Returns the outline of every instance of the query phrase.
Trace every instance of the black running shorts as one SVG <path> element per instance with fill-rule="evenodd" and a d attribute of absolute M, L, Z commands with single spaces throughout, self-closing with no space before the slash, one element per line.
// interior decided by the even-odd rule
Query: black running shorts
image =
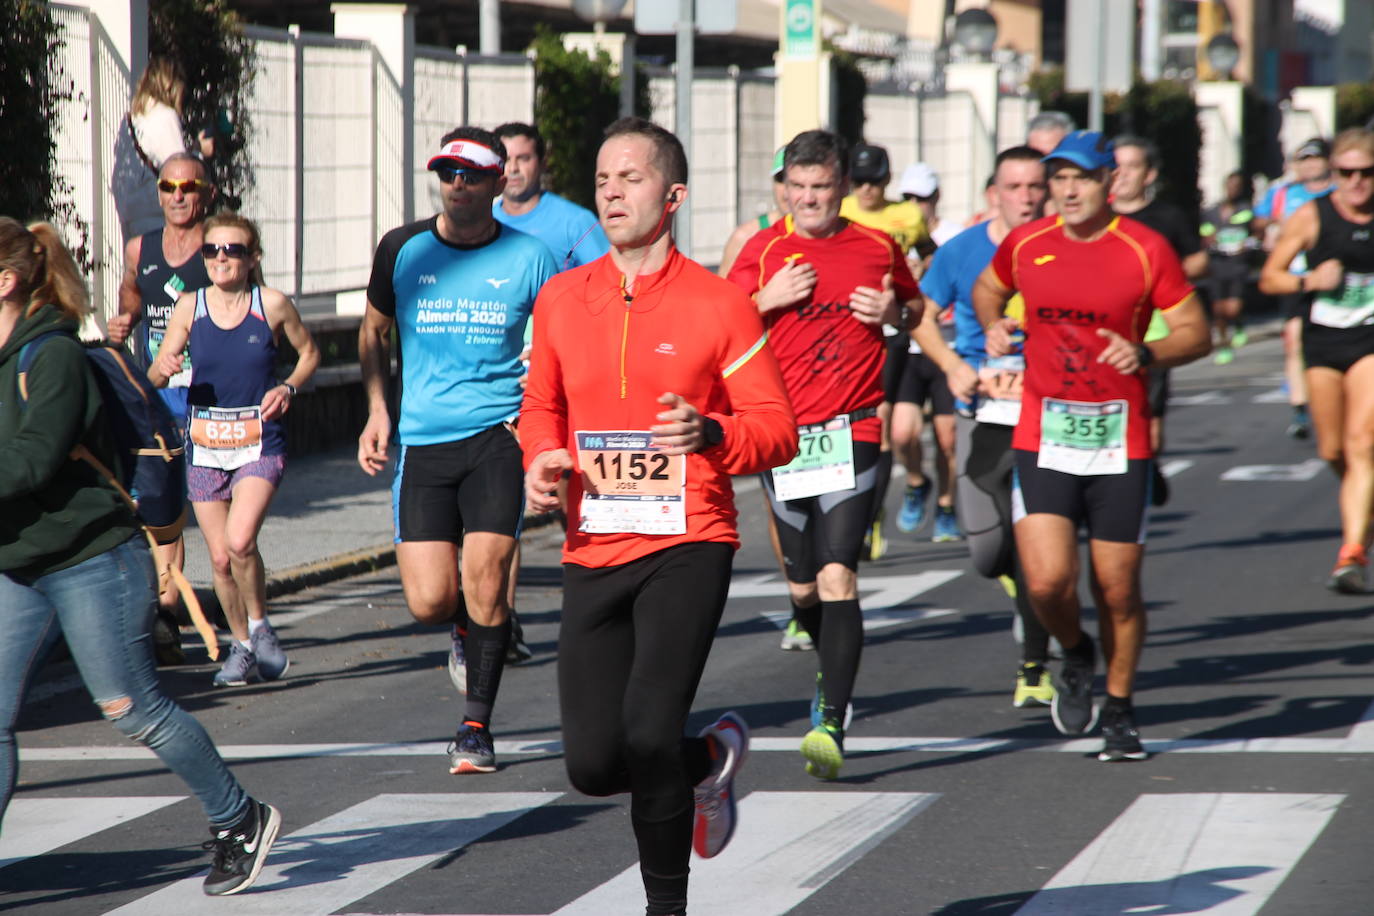
<path fill-rule="evenodd" d="M 1080 476 L 1038 467 L 1038 452 L 1016 449 L 1012 501 L 1014 523 L 1031 514 L 1047 513 L 1067 517 L 1077 527 L 1086 526 L 1089 538 L 1101 541 L 1144 544 L 1146 535 L 1146 510 L 1150 504 L 1153 461 L 1146 459 L 1132 459 L 1127 461 L 1127 470 L 1121 474 Z"/>
<path fill-rule="evenodd" d="M 814 582 L 820 569 L 829 563 L 838 563 L 852 570 L 857 570 L 865 534 L 872 524 L 875 512 L 874 502 L 886 489 L 887 480 L 878 481 L 878 460 L 880 447 L 878 443 L 854 442 L 855 488 L 784 502 L 776 500 L 771 473 L 765 471 L 761 476 L 775 521 L 787 577 L 790 582 L 804 584 Z"/>
<path fill-rule="evenodd" d="M 503 423 L 460 441 L 402 448 L 393 485 L 393 507 L 396 541 L 442 541 L 461 543 L 464 532 L 487 532 L 519 537 L 523 514 L 524 499 L 521 451 L 513 431 Z"/>
<path fill-rule="evenodd" d="M 1344 374 L 1359 360 L 1374 353 L 1374 325 L 1369 325 L 1340 329 L 1316 325 L 1309 321 L 1304 324 L 1302 335 L 1302 351 L 1306 368 L 1330 368 Z"/>

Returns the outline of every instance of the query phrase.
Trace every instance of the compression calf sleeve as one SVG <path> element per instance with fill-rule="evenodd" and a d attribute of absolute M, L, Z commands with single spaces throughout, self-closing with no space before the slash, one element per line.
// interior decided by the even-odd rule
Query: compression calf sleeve
<path fill-rule="evenodd" d="M 823 712 L 824 719 L 842 722 L 846 708 L 851 699 L 861 657 L 863 640 L 862 618 L 859 603 L 856 599 L 837 601 L 821 601 L 820 605 L 825 641 L 816 646 L 820 661 L 825 708 Z"/>
<path fill-rule="evenodd" d="M 508 619 L 495 626 L 485 626 L 469 621 L 464 642 L 464 648 L 467 664 L 467 688 L 465 721 L 477 722 L 486 728 L 489 724 L 504 667 L 506 651 L 510 635 L 510 623 Z"/>

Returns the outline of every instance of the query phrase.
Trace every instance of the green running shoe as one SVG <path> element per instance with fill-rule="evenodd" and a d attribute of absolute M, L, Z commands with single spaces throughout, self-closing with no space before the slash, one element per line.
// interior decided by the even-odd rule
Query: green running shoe
<path fill-rule="evenodd" d="M 800 750 L 806 761 L 806 770 L 809 775 L 824 780 L 832 780 L 837 778 L 844 761 L 843 748 L 843 730 L 836 724 L 827 722 L 815 727 L 803 738 Z"/>

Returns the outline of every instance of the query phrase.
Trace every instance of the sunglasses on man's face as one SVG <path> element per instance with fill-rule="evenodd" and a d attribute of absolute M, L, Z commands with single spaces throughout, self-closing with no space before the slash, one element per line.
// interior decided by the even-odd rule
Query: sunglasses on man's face
<path fill-rule="evenodd" d="M 441 182 L 445 184 L 451 184 L 460 177 L 464 187 L 470 187 L 478 185 L 495 176 L 497 173 L 489 171 L 461 168 L 442 167 L 435 170 Z"/>
<path fill-rule="evenodd" d="M 1335 167 L 1334 171 L 1339 177 L 1345 179 L 1351 179 L 1358 176 L 1367 179 L 1374 179 L 1374 166 L 1364 166 L 1366 167 L 1350 168 Z"/>
<path fill-rule="evenodd" d="M 179 190 L 184 194 L 192 194 L 199 193 L 207 189 L 209 184 L 198 179 L 180 179 L 176 180 L 162 179 L 158 183 L 158 188 L 162 193 L 173 194 Z"/>
<path fill-rule="evenodd" d="M 203 257 L 208 260 L 216 258 L 221 251 L 227 258 L 242 259 L 249 255 L 250 251 L 247 245 L 240 243 L 230 243 L 220 244 L 206 243 L 201 246 L 200 252 Z"/>

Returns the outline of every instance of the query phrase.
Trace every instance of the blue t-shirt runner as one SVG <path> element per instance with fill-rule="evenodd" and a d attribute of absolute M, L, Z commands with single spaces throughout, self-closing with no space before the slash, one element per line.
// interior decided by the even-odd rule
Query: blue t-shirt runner
<path fill-rule="evenodd" d="M 955 336 L 953 350 L 976 370 L 987 357 L 985 350 L 985 333 L 974 312 L 971 299 L 972 290 L 979 276 L 991 261 L 997 247 L 988 236 L 989 223 L 983 222 L 963 231 L 937 249 L 929 268 L 920 280 L 921 293 L 940 307 L 954 306 Z"/>
<path fill-rule="evenodd" d="M 548 248 L 532 236 L 500 226 L 490 241 L 474 246 L 456 245 L 439 237 L 436 216 L 389 231 L 379 243 L 366 296 L 373 307 L 396 322 L 399 339 L 402 390 L 398 424 L 399 443 L 404 447 L 461 441 L 517 416 L 523 393 L 519 383 L 524 371 L 520 361 L 526 326 L 539 289 L 557 270 Z"/>
<path fill-rule="evenodd" d="M 502 198 L 498 196 L 493 203 L 493 215 L 502 224 L 536 237 L 547 245 L 553 256 L 558 272 L 589 263 L 609 252 L 609 243 L 595 215 L 590 211 L 552 192 L 545 191 L 540 194 L 538 202 L 530 211 L 517 215 L 507 214 L 502 205 Z"/>

